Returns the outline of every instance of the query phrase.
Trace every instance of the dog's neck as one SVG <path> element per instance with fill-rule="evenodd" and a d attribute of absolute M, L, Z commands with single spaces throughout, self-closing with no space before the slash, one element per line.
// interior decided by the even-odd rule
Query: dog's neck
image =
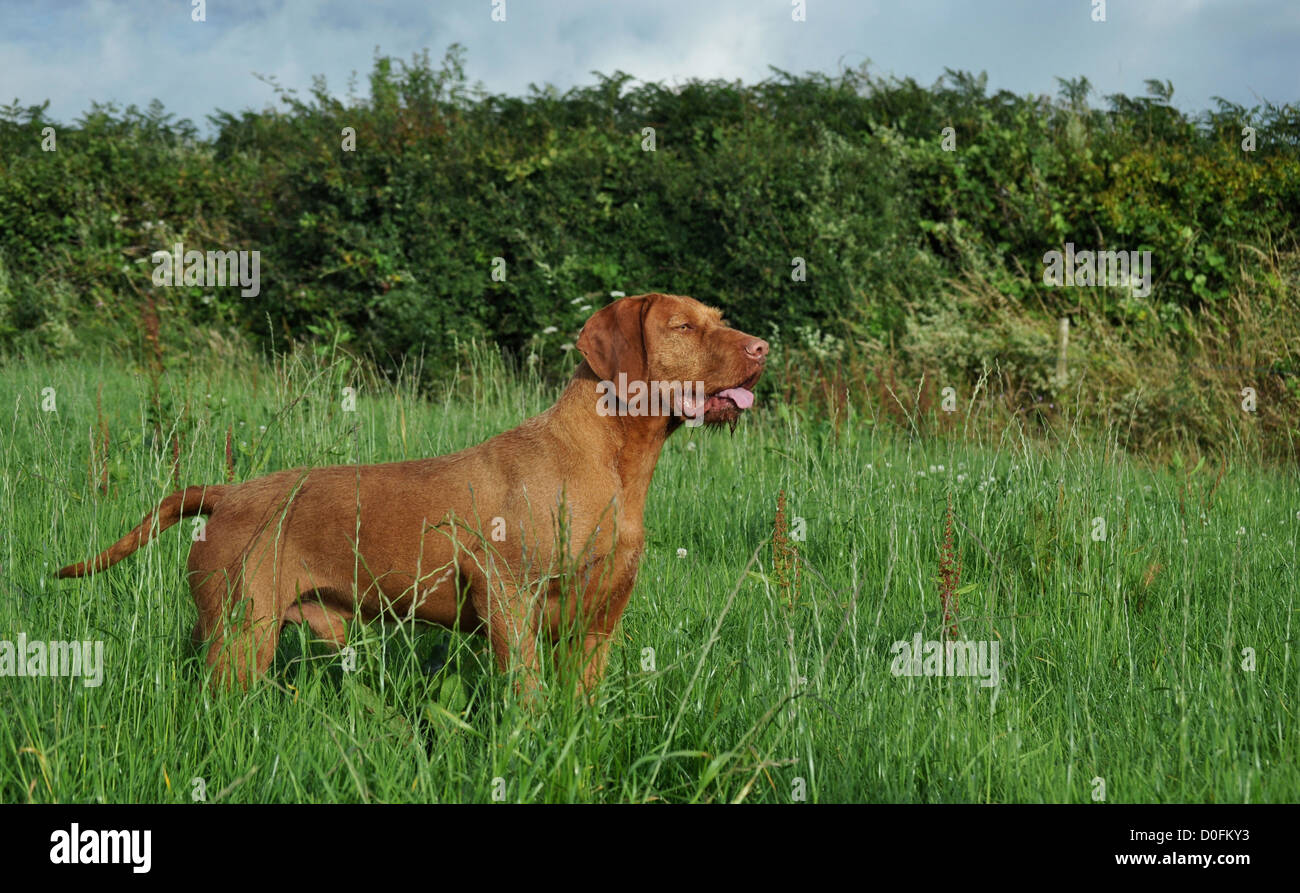
<path fill-rule="evenodd" d="M 603 441 L 599 444 L 584 443 L 579 445 L 580 451 L 590 457 L 592 467 L 616 467 L 622 482 L 624 506 L 641 514 L 656 464 L 666 439 L 681 423 L 681 419 L 664 414 L 650 415 L 613 414 L 603 416 L 599 411 L 601 396 L 598 386 L 601 379 L 584 360 L 578 368 L 552 410 L 561 422 L 561 430 L 590 431 L 589 424 L 565 425 L 564 420 L 599 418 Z M 600 459 L 590 453 L 594 450 L 602 454 Z"/>

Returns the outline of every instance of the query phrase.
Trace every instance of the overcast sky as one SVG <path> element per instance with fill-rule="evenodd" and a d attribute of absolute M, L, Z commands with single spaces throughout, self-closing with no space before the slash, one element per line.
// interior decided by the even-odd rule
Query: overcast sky
<path fill-rule="evenodd" d="M 263 109 L 274 97 L 252 72 L 275 76 L 283 86 L 309 89 L 312 75 L 325 74 L 331 91 L 343 95 L 350 72 L 358 72 L 362 93 L 376 48 L 404 59 L 427 47 L 436 62 L 455 40 L 467 47 L 469 76 L 493 91 L 519 94 L 531 83 L 568 87 L 593 82 L 592 72 L 626 71 L 639 79 L 679 83 L 691 78 L 763 79 L 772 65 L 792 72 L 833 71 L 870 60 L 875 72 L 914 77 L 928 86 L 948 68 L 988 72 L 990 90 L 1005 88 L 1020 94 L 1057 93 L 1056 77 L 1088 76 L 1101 95 L 1116 92 L 1141 95 L 1147 77 L 1173 81 L 1175 106 L 1194 112 L 1208 108 L 1215 94 L 1250 107 L 1265 98 L 1279 104 L 1300 100 L 1300 0 L 1108 0 L 1105 22 L 1093 22 L 1094 0 L 806 0 L 806 22 L 792 21 L 793 0 L 504 0 L 505 22 L 493 22 L 493 0 L 208 0 L 205 22 L 191 21 L 192 0 L 0 0 L 0 102 L 51 100 L 50 113 L 59 122 L 73 121 L 95 100 L 145 105 L 153 98 L 207 130 L 206 115 L 215 110 Z"/>

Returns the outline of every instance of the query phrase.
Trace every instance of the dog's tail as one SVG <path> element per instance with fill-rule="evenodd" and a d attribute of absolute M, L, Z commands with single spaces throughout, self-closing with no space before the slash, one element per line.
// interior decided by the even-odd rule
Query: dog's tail
<path fill-rule="evenodd" d="M 172 526 L 185 517 L 211 513 L 222 498 L 228 486 L 193 486 L 174 493 L 165 498 L 154 511 L 147 514 L 139 525 L 94 559 L 66 566 L 56 573 L 59 578 L 81 577 L 102 571 L 117 563 L 153 539 L 156 534 Z"/>

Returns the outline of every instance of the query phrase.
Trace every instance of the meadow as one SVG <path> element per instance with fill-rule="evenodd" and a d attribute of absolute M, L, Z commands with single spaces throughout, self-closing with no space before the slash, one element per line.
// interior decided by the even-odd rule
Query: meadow
<path fill-rule="evenodd" d="M 242 480 L 283 467 L 434 456 L 473 444 L 548 406 L 557 390 L 536 374 L 505 369 L 490 351 L 471 352 L 441 389 L 419 388 L 415 372 L 388 382 L 339 354 L 301 351 L 271 363 L 231 350 L 151 375 L 110 355 L 0 361 L 0 639 L 104 641 L 103 684 L 63 677 L 0 677 L 0 802 L 1079 802 L 1285 802 L 1300 799 L 1295 636 L 1300 490 L 1294 465 L 1271 466 L 1227 445 L 1222 460 L 1143 459 L 1124 452 L 1116 429 L 1086 437 L 1064 423 L 1052 437 L 1029 436 L 1020 424 L 974 425 L 975 404 L 961 403 L 945 432 L 924 435 L 854 410 L 819 416 L 769 394 L 730 431 L 682 429 L 666 444 L 650 494 L 643 566 L 594 706 L 552 692 L 539 711 L 524 709 L 489 659 L 483 638 L 400 624 L 351 624 L 352 664 L 291 626 L 269 676 L 246 691 L 210 691 L 188 637 L 196 615 L 183 575 L 191 531 L 186 521 L 108 572 L 83 581 L 55 581 L 54 570 L 108 546 L 177 485 Z M 999 643 L 998 685 L 974 677 L 895 675 L 895 644 L 921 639 Z M 345 387 L 355 388 L 355 411 L 346 411 Z"/>

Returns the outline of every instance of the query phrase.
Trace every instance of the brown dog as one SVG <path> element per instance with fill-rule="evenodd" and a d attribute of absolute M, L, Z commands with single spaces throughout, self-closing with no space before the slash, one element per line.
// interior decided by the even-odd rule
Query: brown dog
<path fill-rule="evenodd" d="M 139 526 L 93 560 L 62 568 L 59 577 L 78 577 L 110 567 L 183 517 L 206 514 L 205 539 L 192 544 L 188 578 L 198 609 L 195 644 L 207 643 L 214 681 L 246 682 L 269 667 L 284 623 L 306 623 L 318 637 L 343 646 L 346 620 L 354 616 L 412 618 L 463 630 L 487 630 L 497 664 L 504 670 L 516 658 L 525 670 L 519 687 L 530 695 L 536 684 L 538 634 L 554 642 L 581 638 L 582 685 L 589 693 L 604 673 L 609 641 L 634 584 L 643 544 L 642 516 L 653 471 L 666 437 L 683 424 L 733 422 L 750 404 L 769 344 L 726 326 L 719 312 L 689 297 L 654 294 L 619 299 L 591 316 L 576 342 L 584 360 L 555 406 L 478 446 L 444 457 L 395 463 L 281 471 L 241 484 L 191 487 L 168 496 Z"/>

